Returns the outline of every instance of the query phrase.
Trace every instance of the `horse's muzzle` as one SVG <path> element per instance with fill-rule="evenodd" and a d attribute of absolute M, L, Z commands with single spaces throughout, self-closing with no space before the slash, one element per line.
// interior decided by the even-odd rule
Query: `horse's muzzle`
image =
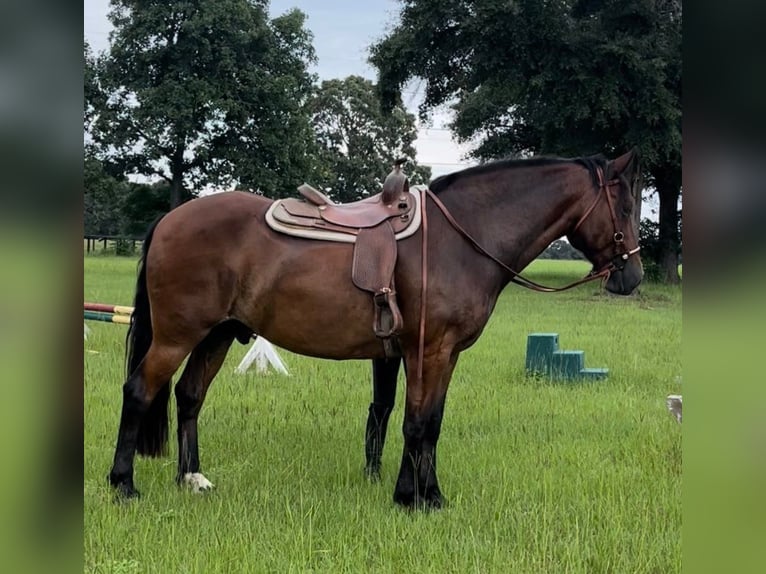
<path fill-rule="evenodd" d="M 621 269 L 616 269 L 612 271 L 605 285 L 606 289 L 611 293 L 621 295 L 630 295 L 636 289 L 643 279 L 643 267 L 639 257 L 630 257 L 629 259 Z"/>

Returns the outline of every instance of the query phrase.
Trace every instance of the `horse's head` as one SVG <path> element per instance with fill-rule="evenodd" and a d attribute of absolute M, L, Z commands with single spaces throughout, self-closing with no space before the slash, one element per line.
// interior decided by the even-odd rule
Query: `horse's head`
<path fill-rule="evenodd" d="M 635 149 L 613 160 L 608 162 L 605 170 L 597 166 L 598 194 L 583 201 L 584 211 L 576 224 L 567 236 L 571 244 L 582 252 L 593 265 L 592 273 L 609 272 L 606 288 L 609 292 L 622 295 L 630 295 L 643 279 L 643 267 L 640 259 L 635 205 L 640 200 L 638 155 Z"/>

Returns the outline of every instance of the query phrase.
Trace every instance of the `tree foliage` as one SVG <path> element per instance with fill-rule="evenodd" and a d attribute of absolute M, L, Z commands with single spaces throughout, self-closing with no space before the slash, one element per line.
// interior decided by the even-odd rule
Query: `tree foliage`
<path fill-rule="evenodd" d="M 132 237 L 142 237 L 153 222 L 170 210 L 171 198 L 171 189 L 169 184 L 163 180 L 151 184 L 139 183 L 131 183 L 126 186 L 122 210 L 124 219 L 123 234 Z"/>
<path fill-rule="evenodd" d="M 84 193 L 83 197 L 84 205 L 84 234 L 91 235 L 115 236 L 122 234 L 124 222 L 122 210 L 124 198 L 124 182 L 120 182 L 109 174 L 97 158 L 85 156 L 83 184 Z"/>
<path fill-rule="evenodd" d="M 424 116 L 439 105 L 450 104 L 455 112 L 451 127 L 460 140 L 480 139 L 473 155 L 480 159 L 535 153 L 552 153 L 570 156 L 602 152 L 613 157 L 636 145 L 640 150 L 647 184 L 656 188 L 660 199 L 660 255 L 666 280 L 677 281 L 678 215 L 677 206 L 681 183 L 681 2 L 670 0 L 562 0 L 555 2 L 534 0 L 403 0 L 398 26 L 371 48 L 371 62 L 378 68 L 382 102 L 389 108 L 399 103 L 401 90 L 413 77 L 425 79 L 425 99 L 419 112 Z"/>
<path fill-rule="evenodd" d="M 563 260 L 584 260 L 585 258 L 581 252 L 573 247 L 569 242 L 562 239 L 557 239 L 551 243 L 539 257 L 540 259 Z"/>
<path fill-rule="evenodd" d="M 417 136 L 415 117 L 400 106 L 395 106 L 389 114 L 383 114 L 375 86 L 371 81 L 357 76 L 351 76 L 346 78 L 324 81 L 318 89 L 309 106 L 319 149 L 315 184 L 322 186 L 335 201 L 352 201 L 381 190 L 384 177 L 391 170 L 394 160 L 400 157 L 408 157 L 414 161 L 405 168 L 412 184 L 429 182 L 430 168 L 417 165 L 413 143 Z"/>
<path fill-rule="evenodd" d="M 236 178 L 253 191 L 274 192 L 301 179 L 308 167 L 305 146 L 312 141 L 307 115 L 302 111 L 312 84 L 306 67 L 314 57 L 311 36 L 304 26 L 305 15 L 296 10 L 270 21 L 266 12 L 267 2 L 248 0 L 171 0 L 112 0 L 109 18 L 114 26 L 108 53 L 90 59 L 86 46 L 86 126 L 102 158 L 119 166 L 123 172 L 161 177 L 171 185 L 171 207 L 183 201 L 184 188 L 198 190 L 208 184 L 226 185 Z"/>
<path fill-rule="evenodd" d="M 661 247 L 659 229 L 659 224 L 655 221 L 648 219 L 644 219 L 640 222 L 639 233 L 639 240 L 642 248 L 641 252 L 645 275 L 650 280 L 658 281 L 662 279 L 663 275 L 663 271 L 659 262 L 661 261 Z M 682 255 L 682 245 L 679 244 L 676 254 L 680 264 Z M 681 220 L 679 217 L 678 224 L 679 224 L 678 233 L 680 238 L 682 234 Z"/>
<path fill-rule="evenodd" d="M 109 173 L 110 167 L 89 154 L 84 161 L 83 199 L 84 203 L 84 235 L 107 236 L 120 236 L 136 238 L 142 237 L 148 228 L 156 219 L 170 210 L 171 196 L 171 187 L 167 182 L 161 181 L 150 184 L 130 182 L 123 178 L 118 178 Z M 188 194 L 184 199 L 190 199 L 192 195 Z"/>

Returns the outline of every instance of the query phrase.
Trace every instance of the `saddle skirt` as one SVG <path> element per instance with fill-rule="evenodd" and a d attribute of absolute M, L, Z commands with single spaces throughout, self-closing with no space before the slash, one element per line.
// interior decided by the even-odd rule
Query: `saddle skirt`
<path fill-rule="evenodd" d="M 420 188 L 425 186 L 414 186 L 410 189 L 405 189 L 389 204 L 382 203 L 382 193 L 348 204 L 330 204 L 320 193 L 320 200 L 315 199 L 315 190 L 309 188 L 300 192 L 306 197 L 313 196 L 310 202 L 295 198 L 276 200 L 270 207 L 265 215 L 266 221 L 270 228 L 280 233 L 306 239 L 348 243 L 356 243 L 360 230 L 374 228 L 385 222 L 390 223 L 396 241 L 410 236 L 419 229 L 421 221 Z"/>

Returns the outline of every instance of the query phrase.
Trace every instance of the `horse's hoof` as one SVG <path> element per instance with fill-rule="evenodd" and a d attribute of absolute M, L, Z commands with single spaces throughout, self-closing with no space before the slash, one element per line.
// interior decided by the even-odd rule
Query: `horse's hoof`
<path fill-rule="evenodd" d="M 422 499 L 422 502 L 426 509 L 437 510 L 447 506 L 447 501 L 438 488 L 428 489 Z"/>
<path fill-rule="evenodd" d="M 416 506 L 417 498 L 414 491 L 412 492 L 405 492 L 395 491 L 393 497 L 394 503 L 406 509 L 412 509 Z"/>
<path fill-rule="evenodd" d="M 108 479 L 115 492 L 116 501 L 125 501 L 140 498 L 140 492 L 135 488 L 131 479 L 114 482 L 110 475 Z"/>
<path fill-rule="evenodd" d="M 375 483 L 379 482 L 381 477 L 380 474 L 380 468 L 370 467 L 369 466 L 365 468 L 365 474 L 367 478 L 371 483 Z"/>
<path fill-rule="evenodd" d="M 446 500 L 441 493 L 438 488 L 434 489 L 430 489 L 423 495 L 413 493 L 406 493 L 394 492 L 394 502 L 399 505 L 409 510 L 421 510 L 425 511 L 441 509 L 446 506 Z"/>
<path fill-rule="evenodd" d="M 118 499 L 127 501 L 140 498 L 140 492 L 136 488 L 131 485 L 122 484 L 117 486 L 117 493 Z"/>
<path fill-rule="evenodd" d="M 187 473 L 183 475 L 182 483 L 189 486 L 194 493 L 200 493 L 212 490 L 214 488 L 214 484 L 209 481 L 202 473 Z"/>

